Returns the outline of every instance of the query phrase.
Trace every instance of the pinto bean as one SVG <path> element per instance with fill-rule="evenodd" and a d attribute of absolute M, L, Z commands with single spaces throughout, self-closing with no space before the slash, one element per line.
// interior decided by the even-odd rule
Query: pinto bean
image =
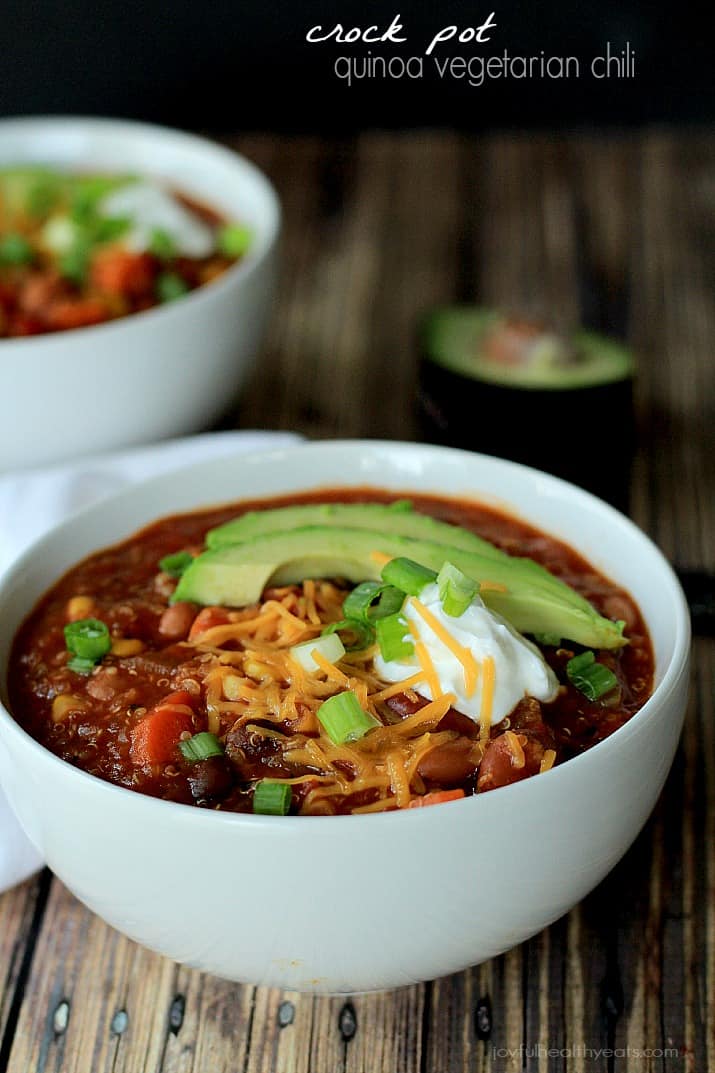
<path fill-rule="evenodd" d="M 418 694 L 412 694 L 417 699 L 412 699 L 412 697 L 406 693 L 402 692 L 394 695 L 386 700 L 386 705 L 394 712 L 401 717 L 405 718 L 413 714 L 429 703 L 425 698 Z"/>
<path fill-rule="evenodd" d="M 454 709 L 450 708 L 437 726 L 440 731 L 453 730 L 464 736 L 471 738 L 477 738 L 479 734 L 479 726 L 473 720 Z M 406 693 L 398 693 L 387 699 L 386 704 L 394 712 L 404 718 L 408 717 L 427 705 L 429 701 L 418 693 L 413 694 L 415 700 Z"/>
<path fill-rule="evenodd" d="M 638 622 L 638 613 L 636 608 L 632 601 L 624 594 L 614 594 L 607 597 L 603 604 L 603 614 L 607 617 L 616 620 L 621 620 L 625 621 L 627 632 L 636 629 Z"/>
<path fill-rule="evenodd" d="M 428 780 L 449 787 L 461 784 L 474 775 L 479 762 L 474 755 L 473 742 L 466 738 L 459 738 L 452 742 L 447 742 L 432 749 L 420 761 L 417 768 L 419 775 Z"/>
<path fill-rule="evenodd" d="M 467 738 L 475 739 L 479 737 L 479 724 L 465 715 L 453 708 L 450 708 L 438 725 L 436 729 L 440 731 L 452 730 Z"/>
<path fill-rule="evenodd" d="M 510 732 L 505 732 L 489 742 L 479 767 L 477 782 L 477 792 L 484 792 L 519 781 L 525 778 L 538 773 L 545 750 L 543 744 L 536 738 L 528 734 L 517 734 L 523 757 L 512 747 L 509 737 Z"/>
<path fill-rule="evenodd" d="M 163 638 L 170 641 L 178 641 L 186 638 L 197 613 L 197 605 L 187 602 L 177 602 L 166 609 L 163 613 L 159 622 L 158 631 Z"/>
<path fill-rule="evenodd" d="M 130 674 L 117 666 L 98 667 L 89 678 L 86 688 L 87 693 L 97 700 L 104 702 L 114 701 L 120 697 L 128 697 L 130 692 L 137 692 L 132 688 L 137 684 Z"/>
<path fill-rule="evenodd" d="M 519 734 L 524 734 L 541 742 L 544 749 L 555 748 L 555 737 L 550 727 L 544 722 L 542 708 L 539 702 L 535 698 L 526 697 L 519 701 L 509 717 L 510 729 Z"/>

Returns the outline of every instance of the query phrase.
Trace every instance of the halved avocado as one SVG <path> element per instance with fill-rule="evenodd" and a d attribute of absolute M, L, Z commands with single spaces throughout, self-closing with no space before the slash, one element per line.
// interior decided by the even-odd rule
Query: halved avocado
<path fill-rule="evenodd" d="M 208 551 L 197 557 L 181 578 L 173 600 L 241 607 L 257 602 L 266 586 L 297 583 L 307 578 L 342 577 L 353 583 L 380 579 L 381 565 L 375 551 L 391 558 L 405 556 L 437 571 L 448 561 L 482 584 L 491 582 L 504 587 L 504 592 L 486 587 L 481 594 L 485 602 L 522 632 L 554 634 L 593 648 L 619 648 L 625 643 L 620 626 L 600 616 L 592 606 L 572 589 L 529 560 L 492 558 L 453 546 L 378 531 L 322 526 L 312 526 L 266 534 L 257 539 Z"/>
<path fill-rule="evenodd" d="M 634 368 L 632 352 L 611 338 L 582 330 L 575 331 L 568 337 L 560 336 L 537 322 L 507 317 L 493 310 L 465 306 L 437 309 L 422 325 L 423 352 L 434 363 L 470 379 L 514 388 L 557 391 L 585 388 L 631 379 Z"/>

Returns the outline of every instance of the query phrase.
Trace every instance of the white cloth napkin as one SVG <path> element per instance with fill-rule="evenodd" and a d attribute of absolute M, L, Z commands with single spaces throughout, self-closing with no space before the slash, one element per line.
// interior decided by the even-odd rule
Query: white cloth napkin
<path fill-rule="evenodd" d="M 296 434 L 258 431 L 238 431 L 206 434 L 170 441 L 147 448 L 133 449 L 51 468 L 0 474 L 0 574 L 35 539 L 76 511 L 113 493 L 126 485 L 179 468 L 184 464 L 231 454 L 291 446 L 301 439 Z M 0 787 L 0 892 L 22 881 L 43 866 L 40 856 L 24 835 Z"/>

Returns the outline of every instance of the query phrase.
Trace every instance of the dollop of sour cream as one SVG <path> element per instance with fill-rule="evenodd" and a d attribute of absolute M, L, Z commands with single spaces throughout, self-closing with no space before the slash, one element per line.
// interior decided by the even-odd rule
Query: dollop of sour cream
<path fill-rule="evenodd" d="M 424 645 L 434 667 L 441 691 L 455 695 L 454 708 L 478 723 L 482 714 L 484 675 L 480 665 L 490 656 L 494 666 L 491 724 L 500 723 L 525 695 L 544 701 L 553 700 L 558 690 L 558 681 L 537 647 L 526 639 L 498 614 L 486 607 L 478 594 L 460 617 L 450 617 L 442 609 L 437 583 L 425 587 L 418 600 L 408 597 L 401 612 Z M 419 609 L 420 603 L 457 644 L 471 653 L 478 665 L 476 684 L 471 693 L 467 693 L 464 666 L 454 652 L 425 620 Z M 385 661 L 378 653 L 374 662 L 376 673 L 385 681 L 396 683 L 411 677 L 421 669 L 416 655 L 400 661 Z M 415 687 L 420 694 L 434 700 L 430 686 L 425 681 Z M 411 632 L 405 635 L 409 639 L 415 639 Z"/>
<path fill-rule="evenodd" d="M 131 222 L 130 228 L 122 237 L 122 243 L 135 252 L 144 252 L 150 248 L 154 232 L 158 230 L 166 233 L 172 241 L 178 254 L 195 258 L 209 257 L 215 250 L 214 232 L 207 224 L 183 205 L 167 191 L 148 181 L 138 181 L 121 186 L 103 198 L 100 207 L 101 214 L 108 217 L 127 217 Z"/>

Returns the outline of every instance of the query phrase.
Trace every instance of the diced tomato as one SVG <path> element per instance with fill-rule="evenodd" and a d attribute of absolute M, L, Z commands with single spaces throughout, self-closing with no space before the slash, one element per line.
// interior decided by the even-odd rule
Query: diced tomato
<path fill-rule="evenodd" d="M 105 302 L 98 298 L 86 297 L 88 298 L 69 298 L 52 302 L 49 307 L 46 314 L 46 325 L 53 330 L 66 330 L 100 323 L 108 319 L 108 310 Z"/>
<path fill-rule="evenodd" d="M 227 624 L 230 620 L 227 610 L 225 608 L 217 606 L 204 607 L 195 618 L 188 635 L 189 641 L 193 640 L 201 634 L 214 627 Z"/>
<path fill-rule="evenodd" d="M 413 798 L 407 807 L 411 808 L 428 806 L 462 798 L 465 796 L 464 791 L 460 789 L 437 791 L 431 792 L 420 797 Z"/>
<path fill-rule="evenodd" d="M 175 758 L 177 746 L 182 732 L 193 730 L 193 696 L 186 691 L 179 691 L 169 695 L 144 716 L 131 731 L 131 760 L 138 765 L 147 765 L 167 763 Z"/>
<path fill-rule="evenodd" d="M 90 271 L 91 284 L 98 290 L 111 295 L 140 298 L 150 295 L 153 300 L 153 291 L 157 265 L 151 255 L 144 253 L 136 253 L 119 248 L 107 247 L 98 251 L 93 258 Z"/>
<path fill-rule="evenodd" d="M 18 312 L 8 318 L 8 324 L 9 328 L 8 335 L 13 336 L 29 336 L 39 334 L 44 331 L 44 326 L 42 322 L 35 317 Z"/>

